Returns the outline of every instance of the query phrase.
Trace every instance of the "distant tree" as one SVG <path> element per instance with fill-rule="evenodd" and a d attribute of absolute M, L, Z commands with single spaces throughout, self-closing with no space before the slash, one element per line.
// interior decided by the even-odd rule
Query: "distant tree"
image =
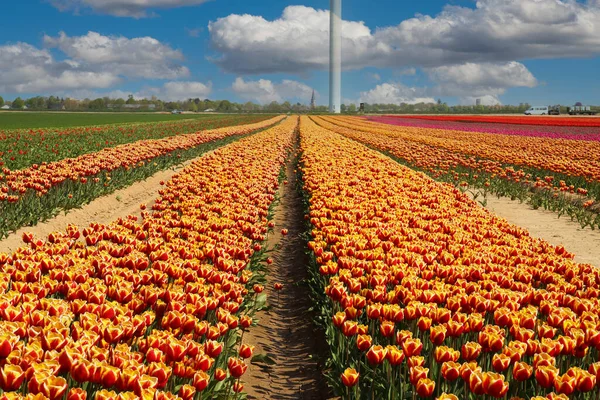
<path fill-rule="evenodd" d="M 63 103 L 59 97 L 51 96 L 46 101 L 47 108 L 51 110 L 55 109 L 59 109 L 62 104 Z"/>
<path fill-rule="evenodd" d="M 282 110 L 288 112 L 292 110 L 292 106 L 290 102 L 289 101 L 285 101 L 281 106 Z"/>
<path fill-rule="evenodd" d="M 74 99 L 69 98 L 65 99 L 63 103 L 66 110 L 71 110 L 69 111 L 77 110 L 79 107 L 79 101 L 75 99 Z"/>
<path fill-rule="evenodd" d="M 22 109 L 25 105 L 25 104 L 24 100 L 19 97 L 17 97 L 12 103 L 12 108 L 15 109 Z"/>
<path fill-rule="evenodd" d="M 280 104 L 277 101 L 273 101 L 265 107 L 265 110 L 269 112 L 276 113 L 281 112 L 281 108 Z"/>
<path fill-rule="evenodd" d="M 347 106 L 344 104 L 343 103 L 340 107 L 341 114 L 342 113 L 346 113 L 347 111 Z"/>
<path fill-rule="evenodd" d="M 356 104 L 353 103 L 349 105 L 347 111 L 349 113 L 356 113 L 357 111 L 357 109 Z"/>
<path fill-rule="evenodd" d="M 193 101 L 192 101 L 188 103 L 187 107 L 187 111 L 196 112 L 198 112 L 198 108 L 197 104 Z"/>
<path fill-rule="evenodd" d="M 117 109 L 122 109 L 126 102 L 123 98 L 118 98 L 113 101 L 112 102 L 114 108 Z"/>
<path fill-rule="evenodd" d="M 3 98 L 2 97 L 1 95 L 0 98 L 0 107 L 4 106 L 5 103 Z"/>
<path fill-rule="evenodd" d="M 222 112 L 229 112 L 233 111 L 233 105 L 230 101 L 226 100 L 224 100 L 220 102 L 216 109 L 217 111 Z"/>
<path fill-rule="evenodd" d="M 90 102 L 89 101 L 88 107 L 89 109 L 96 110 L 101 110 L 106 108 L 105 100 L 102 98 L 98 98 L 94 100 Z"/>
<path fill-rule="evenodd" d="M 46 107 L 46 99 L 40 96 L 36 96 L 25 100 L 25 105 L 30 109 L 38 109 L 38 110 L 47 108 Z"/>
<path fill-rule="evenodd" d="M 131 94 L 130 94 L 127 99 L 126 104 L 136 104 L 136 102 L 133 95 Z"/>

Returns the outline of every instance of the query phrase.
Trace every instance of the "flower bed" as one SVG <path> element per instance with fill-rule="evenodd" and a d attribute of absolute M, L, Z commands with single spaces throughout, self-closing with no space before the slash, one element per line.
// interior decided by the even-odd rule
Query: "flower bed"
<path fill-rule="evenodd" d="M 464 399 L 476 396 L 528 398 L 543 396 L 554 398 L 559 394 L 589 399 L 595 398 L 600 370 L 600 318 L 596 311 L 600 305 L 600 270 L 589 265 L 575 264 L 567 250 L 531 237 L 526 231 L 492 215 L 453 186 L 439 183 L 353 141 L 318 126 L 306 117 L 301 122 L 301 171 L 308 202 L 311 240 L 308 244 L 314 256 L 313 287 L 323 295 L 316 299 L 325 322 L 331 353 L 329 365 L 331 382 L 338 394 L 346 398 L 377 399 L 419 398 Z"/>
<path fill-rule="evenodd" d="M 243 359 L 252 356 L 252 348 L 241 343 L 239 332 L 252 326 L 252 312 L 264 305 L 259 276 L 253 273 L 262 254 L 261 243 L 267 234 L 269 209 L 275 197 L 280 170 L 290 149 L 297 121 L 291 117 L 278 126 L 220 149 L 187 167 L 166 184 L 151 211 L 144 211 L 140 222 L 133 217 L 119 219 L 108 225 L 94 224 L 82 230 L 72 226 L 45 239 L 24 235 L 27 245 L 11 255 L 0 254 L 0 281 L 4 293 L 0 298 L 0 385 L 5 398 L 68 399 L 168 399 L 231 398 L 244 389 L 240 379 L 247 367 Z"/>

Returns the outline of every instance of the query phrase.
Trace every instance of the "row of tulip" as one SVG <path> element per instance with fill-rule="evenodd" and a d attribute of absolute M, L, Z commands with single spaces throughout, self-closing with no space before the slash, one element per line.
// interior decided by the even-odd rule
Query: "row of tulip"
<path fill-rule="evenodd" d="M 171 399 L 234 398 L 243 388 L 240 378 L 248 368 L 244 359 L 252 357 L 253 348 L 243 343 L 240 337 L 253 324 L 252 314 L 260 304 L 260 275 L 254 273 L 264 252 L 261 247 L 269 228 L 268 216 L 279 182 L 280 170 L 292 145 L 297 119 L 290 118 L 275 127 L 222 148 L 190 165 L 166 184 L 152 209 L 143 211 L 141 221 L 134 217 L 121 218 L 107 225 L 93 224 L 82 230 L 72 226 L 43 240 L 26 234 L 22 238 L 28 244 L 11 255 L 0 254 L 0 386 L 6 399 L 72 400 L 87 399 Z"/>
<path fill-rule="evenodd" d="M 591 117 L 582 117 L 574 118 L 570 117 L 524 116 L 486 116 L 464 115 L 420 115 L 407 115 L 400 118 L 447 121 L 477 122 L 481 123 L 504 124 L 527 125 L 556 126 L 589 127 L 600 127 L 600 119 Z"/>
<path fill-rule="evenodd" d="M 600 141 L 600 133 L 597 128 L 593 127 L 553 126 L 527 125 L 499 124 L 472 122 L 446 121 L 415 119 L 398 117 L 370 116 L 366 118 L 371 121 L 383 123 L 390 125 L 408 126 L 424 128 L 454 130 L 458 131 L 475 132 L 492 133 L 508 135 L 555 138 L 596 141 Z"/>
<path fill-rule="evenodd" d="M 317 125 L 310 118 L 302 118 L 300 126 L 302 156 L 300 170 L 307 199 L 313 271 L 312 285 L 322 296 L 316 299 L 322 314 L 331 351 L 329 366 L 332 386 L 342 398 L 383 399 L 421 398 L 464 399 L 485 396 L 489 398 L 567 398 L 595 399 L 600 389 L 597 385 L 600 374 L 600 317 L 596 311 L 600 305 L 600 270 L 589 265 L 576 264 L 566 250 L 529 236 L 528 232 L 493 215 L 452 185 L 438 183 L 423 174 L 402 166 L 380 153 Z"/>
<path fill-rule="evenodd" d="M 270 126 L 280 121 L 284 117 L 276 117 L 258 123 L 210 130 L 184 135 L 180 135 L 154 140 L 144 140 L 105 149 L 95 153 L 85 154 L 75 158 L 69 158 L 50 163 L 37 164 L 22 170 L 12 171 L 5 169 L 0 177 L 0 213 L 3 217 L 0 221 L 0 237 L 22 226 L 33 225 L 40 221 L 54 216 L 58 211 L 79 206 L 88 202 L 99 196 L 146 178 L 157 171 L 197 156 L 206 151 L 238 137 Z"/>
<path fill-rule="evenodd" d="M 577 181 L 583 186 L 587 183 L 600 183 L 600 142 L 562 139 L 501 135 L 497 135 L 481 132 L 469 132 L 440 129 L 426 129 L 399 127 L 376 123 L 352 117 L 328 119 L 332 122 L 341 126 L 371 133 L 380 133 L 388 136 L 437 148 L 466 157 L 496 162 L 500 165 L 509 165 L 540 170 L 550 174 L 562 174 L 568 176 L 583 178 Z"/>
<path fill-rule="evenodd" d="M 96 152 L 102 149 L 141 140 L 156 139 L 230 126 L 260 122 L 270 117 L 264 116 L 212 116 L 168 122 L 132 124 L 116 124 L 100 126 L 50 129 L 27 129 L 0 131 L 0 169 L 5 168 L 16 170 L 30 167 L 35 164 L 57 161 L 67 158 L 73 158 L 88 153 Z"/>
<path fill-rule="evenodd" d="M 600 142 L 533 138 L 522 138 L 511 136 L 490 134 L 390 126 L 352 118 L 319 118 L 314 119 L 322 126 L 390 154 L 406 165 L 422 170 L 436 179 L 453 183 L 464 188 L 471 187 L 480 188 L 485 196 L 489 192 L 529 202 L 534 207 L 543 207 L 578 220 L 582 226 L 600 227 L 600 216 L 597 203 L 600 199 L 600 161 L 594 154 L 600 154 Z M 575 149 L 581 151 L 580 156 Z"/>

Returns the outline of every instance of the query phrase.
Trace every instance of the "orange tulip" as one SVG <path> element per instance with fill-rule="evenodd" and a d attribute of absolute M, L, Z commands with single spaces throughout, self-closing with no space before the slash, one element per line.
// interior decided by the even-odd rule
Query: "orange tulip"
<path fill-rule="evenodd" d="M 382 346 L 378 345 L 373 345 L 368 351 L 366 354 L 369 363 L 374 366 L 377 365 L 381 364 L 384 360 L 386 355 L 386 351 L 385 350 Z"/>
<path fill-rule="evenodd" d="M 354 368 L 347 368 L 341 375 L 341 379 L 343 384 L 348 387 L 352 387 L 356 385 L 358 382 L 360 375 Z"/>
<path fill-rule="evenodd" d="M 432 396 L 435 389 L 435 383 L 433 380 L 426 378 L 422 378 L 417 382 L 416 387 L 416 391 L 418 395 L 422 398 L 426 398 Z"/>
<path fill-rule="evenodd" d="M 194 374 L 194 375 L 192 384 L 196 391 L 200 392 L 204 391 L 207 387 L 209 383 L 210 379 L 209 375 L 207 374 L 203 371 L 199 371 Z"/>
<path fill-rule="evenodd" d="M 504 375 L 489 372 L 484 374 L 483 385 L 484 383 L 485 393 L 493 397 L 498 398 L 504 397 L 508 391 L 509 387 L 509 383 L 505 382 Z"/>
<path fill-rule="evenodd" d="M 525 381 L 531 377 L 533 373 L 533 367 L 530 365 L 524 362 L 516 362 L 513 368 L 512 374 L 514 379 L 519 382 Z"/>
<path fill-rule="evenodd" d="M 235 378 L 239 378 L 245 373 L 247 369 L 247 365 L 243 362 L 244 361 L 237 358 L 231 357 L 228 360 L 228 369 L 230 374 Z"/>
<path fill-rule="evenodd" d="M 541 387 L 545 388 L 549 388 L 553 386 L 554 382 L 558 375 L 558 369 L 553 366 L 542 365 L 535 368 L 535 377 L 537 382 Z"/>

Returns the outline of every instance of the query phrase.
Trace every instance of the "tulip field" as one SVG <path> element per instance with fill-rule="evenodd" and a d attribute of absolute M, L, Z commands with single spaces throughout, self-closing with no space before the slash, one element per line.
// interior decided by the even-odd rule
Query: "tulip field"
<path fill-rule="evenodd" d="M 544 208 L 578 221 L 582 227 L 600 228 L 600 140 L 578 140 L 559 137 L 494 134 L 485 132 L 422 128 L 411 126 L 394 126 L 353 118 L 323 117 L 315 119 L 320 125 L 389 154 L 405 165 L 426 172 L 435 179 L 453 183 L 462 188 L 474 187 L 480 189 L 485 197 L 488 192 L 528 202 L 535 208 Z"/>
<path fill-rule="evenodd" d="M 600 270 L 590 265 L 575 264 L 566 250 L 531 237 L 526 231 L 490 214 L 455 187 L 438 183 L 344 136 L 367 140 L 358 121 L 333 120 L 341 125 L 357 124 L 357 130 L 324 129 L 329 118 L 315 118 L 323 127 L 306 118 L 301 121 L 302 175 L 305 183 L 311 230 L 309 246 L 314 256 L 313 284 L 317 293 L 324 293 L 319 301 L 331 353 L 329 374 L 337 392 L 346 398 L 383 399 L 422 398 L 456 399 L 479 398 L 575 398 L 596 399 L 599 393 L 596 384 L 599 376 L 600 322 L 597 310 L 600 305 Z M 388 140 L 390 136 L 371 133 L 370 138 Z"/>
<path fill-rule="evenodd" d="M 142 125 L 124 128 L 111 126 L 98 128 L 98 137 L 88 129 L 58 134 L 54 132 L 49 134 L 49 142 L 62 142 L 61 146 L 71 147 L 78 156 L 62 158 L 57 161 L 48 161 L 43 153 L 40 158 L 24 157 L 20 165 L 27 167 L 19 169 L 3 168 L 0 174 L 0 213 L 3 217 L 0 221 L 0 238 L 21 226 L 34 225 L 39 221 L 54 216 L 58 211 L 80 206 L 99 196 L 144 179 L 155 172 L 196 156 L 228 140 L 269 126 L 282 118 L 251 118 L 260 122 L 237 126 L 230 126 L 209 130 L 197 130 L 201 126 L 197 121 L 180 124 L 161 124 L 157 127 Z M 23 144 L 29 137 L 10 133 L 0 142 L 8 147 L 10 143 L 36 149 L 35 143 Z M 99 151 L 92 150 L 98 138 L 116 138 L 112 141 L 103 142 Z M 33 133 L 31 137 L 43 142 L 45 134 Z M 245 119 L 237 118 L 218 122 L 240 123 Z"/>
<path fill-rule="evenodd" d="M 2 362 L 0 385 L 5 398 L 68 399 L 174 399 L 225 398 L 244 389 L 239 379 L 247 367 L 243 359 L 252 356 L 252 348 L 238 343 L 238 332 L 252 326 L 252 312 L 261 305 L 259 275 L 253 275 L 253 267 L 261 257 L 260 245 L 268 228 L 267 218 L 279 179 L 280 170 L 291 145 L 297 121 L 291 118 L 279 125 L 220 149 L 192 164 L 165 185 L 151 211 L 144 211 L 141 219 L 121 218 L 108 224 L 95 224 L 83 229 L 71 226 L 46 238 L 22 237 L 27 245 L 11 255 L 0 254 L 0 275 L 4 293 L 0 305 L 0 355 Z"/>
<path fill-rule="evenodd" d="M 255 117 L 230 116 L 204 120 L 57 130 L 0 132 L 0 154 L 7 163 L 0 175 L 0 237 L 96 199 L 116 187 L 125 187 L 187 159 L 190 163 L 156 187 L 156 200 L 139 206 L 139 213 L 81 226 L 71 225 L 43 237 L 23 233 L 23 246 L 12 253 L 4 252 L 0 240 L 0 400 L 159 400 L 246 399 L 249 385 L 267 388 L 273 399 L 301 398 L 302 385 L 296 398 L 274 392 L 273 375 L 282 383 L 298 367 L 255 350 L 253 330 L 263 323 L 261 313 L 277 313 L 285 303 L 278 296 L 300 285 L 311 292 L 303 299 L 323 343 L 316 355 L 294 343 L 281 350 L 312 354 L 331 391 L 320 398 L 353 400 L 432 399 L 600 399 L 600 268 L 576 262 L 568 248 L 552 245 L 485 209 L 468 191 L 511 197 L 570 216 L 587 229 L 600 228 L 600 141 L 588 137 L 591 121 L 572 138 L 563 126 L 537 131 L 490 131 L 475 121 L 471 130 L 458 130 L 453 120 L 404 122 L 344 116 L 303 116 Z M 281 240 L 290 240 L 293 231 L 306 255 L 307 280 L 273 282 L 269 277 L 272 261 L 269 240 L 275 226 L 275 211 L 291 229 L 281 229 Z M 282 186 L 296 194 L 299 217 L 291 219 L 279 201 Z M 288 343 L 291 326 L 272 326 L 273 343 Z M 7 151 L 22 146 L 21 158 Z M 260 380 L 250 381 L 248 370 Z M 279 293 L 271 300 L 265 293 Z"/>

